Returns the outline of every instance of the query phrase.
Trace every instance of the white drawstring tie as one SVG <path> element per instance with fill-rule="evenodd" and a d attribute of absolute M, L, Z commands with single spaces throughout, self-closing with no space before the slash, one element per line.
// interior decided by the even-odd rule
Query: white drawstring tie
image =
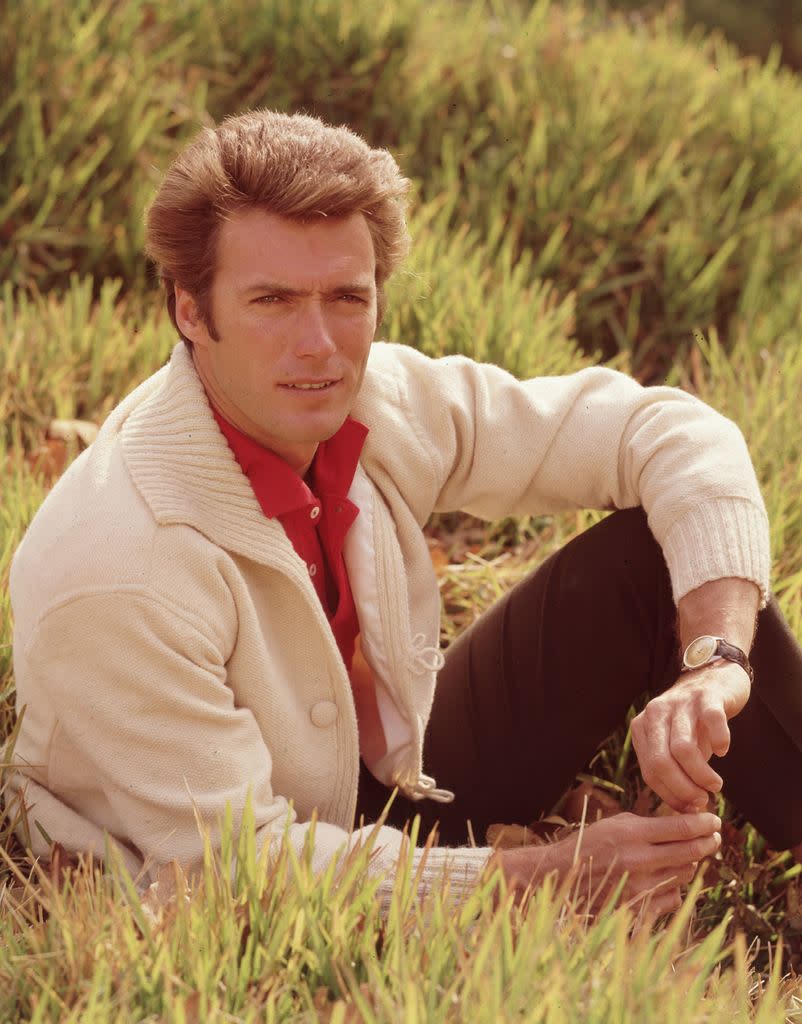
<path fill-rule="evenodd" d="M 435 779 L 427 775 L 421 773 L 417 779 L 413 781 L 409 774 L 400 769 L 392 774 L 392 782 L 400 787 L 405 796 L 413 800 L 429 799 L 441 803 L 451 803 L 455 798 L 455 793 L 446 789 L 437 788 Z"/>
<path fill-rule="evenodd" d="M 432 646 L 426 646 L 426 636 L 422 633 L 417 633 L 412 640 L 412 644 L 414 655 L 412 661 L 412 671 L 416 674 L 437 671 L 444 666 L 445 659 L 443 653 L 439 648 Z"/>
<path fill-rule="evenodd" d="M 409 798 L 416 801 L 427 799 L 441 803 L 451 803 L 455 798 L 455 794 L 448 789 L 437 788 L 435 779 L 422 773 L 410 772 L 402 768 L 392 772 L 392 782 Z M 418 633 L 412 639 L 412 648 L 413 652 L 411 670 L 413 674 L 420 675 L 437 671 L 442 668 L 445 661 L 442 651 L 437 647 L 427 646 L 425 633 Z"/>

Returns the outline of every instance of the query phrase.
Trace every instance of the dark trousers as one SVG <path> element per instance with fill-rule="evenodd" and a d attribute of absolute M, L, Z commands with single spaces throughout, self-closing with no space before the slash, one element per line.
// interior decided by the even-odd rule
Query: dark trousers
<path fill-rule="evenodd" d="M 396 797 L 388 822 L 400 827 L 417 814 L 421 814 L 420 844 L 438 821 L 440 845 L 465 845 L 469 839 L 466 822 L 470 820 L 477 844 L 484 844 L 486 827 L 493 823 L 529 823 L 550 810 L 597 749 L 624 720 L 627 710 L 645 692 L 654 697 L 677 680 L 681 666 L 674 605 L 665 561 L 640 508 L 614 513 L 564 546 L 502 597 L 447 650 L 424 743 L 424 771 L 457 796 L 451 805 Z M 732 742 L 727 756 L 710 761 L 724 780 L 724 794 L 777 850 L 802 843 L 802 651 L 772 599 L 760 614 L 751 656 L 756 678 L 747 707 L 730 722 Z M 374 822 L 391 794 L 362 764 L 357 815 Z"/>

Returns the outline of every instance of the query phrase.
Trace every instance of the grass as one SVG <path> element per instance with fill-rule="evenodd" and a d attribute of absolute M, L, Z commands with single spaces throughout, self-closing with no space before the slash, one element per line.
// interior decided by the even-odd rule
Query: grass
<path fill-rule="evenodd" d="M 46 876 L 3 893 L 4 941 L 0 958 L 0 1011 L 3 1020 L 118 1021 L 474 1021 L 490 1024 L 514 1019 L 535 1022 L 632 1020 L 670 1024 L 724 1019 L 761 1021 L 794 1020 L 796 986 L 781 978 L 779 955 L 765 977 L 750 971 L 750 953 L 742 936 L 727 948 L 723 923 L 701 938 L 693 935 L 693 894 L 665 929 L 637 928 L 631 912 L 608 905 L 591 924 L 574 908 L 570 888 L 557 893 L 548 882 L 534 894 L 524 913 L 513 907 L 492 879 L 456 908 L 444 887 L 420 902 L 410 900 L 403 859 L 387 917 L 380 917 L 367 867 L 370 845 L 317 878 L 310 871 L 311 856 L 298 857 L 287 843 L 273 859 L 255 854 L 252 817 L 241 834 L 217 859 L 208 847 L 202 877 L 192 884 L 171 865 L 141 900 L 122 869 L 104 874 L 88 869 L 70 870 L 58 885 Z M 233 847 L 239 854 L 232 872 Z"/>
<path fill-rule="evenodd" d="M 739 423 L 750 447 L 770 516 L 774 593 L 796 636 L 802 638 L 802 436 L 797 406 L 802 389 L 799 120 L 776 113 L 799 108 L 799 80 L 778 72 L 778 59 L 744 65 L 721 40 L 683 40 L 665 19 L 636 28 L 587 16 L 580 4 L 481 0 L 445 0 L 388 0 L 377 9 L 353 0 L 265 0 L 258 18 L 249 0 L 219 6 L 195 0 L 169 8 L 138 0 L 61 4 L 11 4 L 1 64 L 12 87 L 0 106 L 0 538 L 0 733 L 13 747 L 15 720 L 8 572 L 14 550 L 50 487 L 83 446 L 46 436 L 53 419 L 102 421 L 118 401 L 166 360 L 175 339 L 142 260 L 142 210 L 163 166 L 196 126 L 251 104 L 305 110 L 352 124 L 374 143 L 391 147 L 415 183 L 412 260 L 392 283 L 384 335 L 437 356 L 457 351 L 503 364 L 519 376 L 564 373 L 599 360 L 652 382 L 682 385 Z M 287 844 L 272 860 L 259 859 L 251 827 L 227 838 L 195 880 L 171 865 L 143 896 L 118 864 L 104 872 L 72 865 L 56 850 L 50 867 L 31 863 L 13 832 L 13 807 L 0 820 L 0 1021 L 490 1021 L 802 1021 L 802 870 L 720 802 L 725 842 L 675 917 L 646 930 L 627 908 L 610 907 L 588 922 L 570 889 L 540 888 L 523 914 L 489 880 L 459 907 L 442 887 L 417 903 L 403 862 L 388 915 L 380 916 L 367 848 L 318 878 Z M 444 646 L 526 572 L 602 515 L 592 512 L 487 524 L 464 516 L 437 516 L 426 526 L 442 594 Z M 626 809 L 645 800 L 625 723 L 577 777 L 613 794 Z"/>

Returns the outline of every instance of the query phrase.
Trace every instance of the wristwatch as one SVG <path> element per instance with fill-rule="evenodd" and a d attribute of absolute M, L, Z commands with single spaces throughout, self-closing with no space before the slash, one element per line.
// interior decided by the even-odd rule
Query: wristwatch
<path fill-rule="evenodd" d="M 740 665 L 749 675 L 750 683 L 754 683 L 754 672 L 745 653 L 735 645 L 731 644 L 721 637 L 703 635 L 693 640 L 685 649 L 682 660 L 682 671 L 688 671 L 699 668 L 715 660 L 724 659 L 731 661 Z"/>

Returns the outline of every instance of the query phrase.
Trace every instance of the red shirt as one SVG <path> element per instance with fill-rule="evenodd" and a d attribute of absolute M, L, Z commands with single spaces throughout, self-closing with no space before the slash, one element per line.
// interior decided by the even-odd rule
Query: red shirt
<path fill-rule="evenodd" d="M 212 407 L 215 418 L 266 516 L 279 519 L 296 552 L 305 562 L 351 679 L 359 724 L 361 751 L 374 760 L 383 754 L 386 746 L 376 703 L 374 682 L 358 647 L 359 623 L 343 556 L 343 545 L 349 529 L 360 511 L 347 497 L 368 430 L 365 425 L 348 417 L 335 435 L 319 444 L 306 479 L 308 483 L 279 456 L 246 435 L 226 420 Z"/>

